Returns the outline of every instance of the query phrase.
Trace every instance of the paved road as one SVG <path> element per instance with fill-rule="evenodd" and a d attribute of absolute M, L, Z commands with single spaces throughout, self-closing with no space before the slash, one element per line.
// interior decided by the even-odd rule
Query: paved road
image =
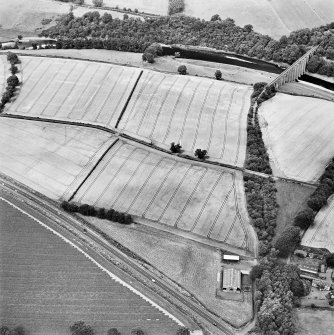
<path fill-rule="evenodd" d="M 52 203 L 42 199 L 37 195 L 24 188 L 5 179 L 0 176 L 0 186 L 1 196 L 11 202 L 53 229 L 76 245 L 103 266 L 112 272 L 117 271 L 116 276 L 123 271 L 120 269 L 115 269 L 115 265 L 101 256 L 101 251 L 113 256 L 118 259 L 130 269 L 131 273 L 145 279 L 151 288 L 146 288 L 150 291 L 153 285 L 156 289 L 154 294 L 152 290 L 151 295 L 156 295 L 158 291 L 164 295 L 171 297 L 178 307 L 184 310 L 191 310 L 191 314 L 204 325 L 208 325 L 220 334 L 229 335 L 235 333 L 234 329 L 194 301 L 190 298 L 178 292 L 171 286 L 162 279 L 141 266 L 132 259 L 120 251 L 114 246 L 106 242 L 92 230 L 88 229 L 86 234 L 83 234 L 83 226 L 80 221 L 64 212 L 57 207 Z M 90 245 L 89 240 L 93 242 L 95 248 Z M 99 254 L 96 250 L 97 246 L 99 250 Z M 154 277 L 155 283 L 151 282 Z M 79 237 L 84 236 L 85 240 Z M 160 297 L 160 300 L 164 298 Z"/>

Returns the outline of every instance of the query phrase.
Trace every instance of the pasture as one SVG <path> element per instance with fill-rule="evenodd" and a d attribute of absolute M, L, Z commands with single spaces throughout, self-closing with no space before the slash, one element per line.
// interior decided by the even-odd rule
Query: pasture
<path fill-rule="evenodd" d="M 232 165 L 243 166 L 245 157 L 246 145 L 246 121 L 251 88 L 246 86 L 210 79 L 176 75 L 164 74 L 151 71 L 145 71 L 140 80 L 134 92 L 131 100 L 119 124 L 119 128 L 134 136 L 138 135 L 152 140 L 155 144 L 169 148 L 170 142 L 181 142 L 183 150 L 191 156 L 197 148 L 206 149 L 211 160 L 227 163 Z"/>
<path fill-rule="evenodd" d="M 318 248 L 327 248 L 330 252 L 334 253 L 334 242 L 333 238 L 334 234 L 334 195 L 328 201 L 328 205 L 322 208 L 315 218 L 314 225 L 308 228 L 302 239 L 301 244 L 307 246 Z"/>
<path fill-rule="evenodd" d="M 297 309 L 296 313 L 298 318 L 296 335 L 331 335 L 333 330 L 334 324 L 334 310 L 310 309 Z"/>
<path fill-rule="evenodd" d="M 159 228 L 159 224 L 192 233 L 202 237 L 226 243 L 253 252 L 255 243 L 253 230 L 250 225 L 246 209 L 242 175 L 239 171 L 219 170 L 185 163 L 169 156 L 159 155 L 142 147 L 135 147 L 119 140 L 104 157 L 76 194 L 73 200 L 79 203 L 87 203 L 99 207 L 112 208 L 121 212 L 125 212 L 157 223 L 155 227 Z"/>
<path fill-rule="evenodd" d="M 57 199 L 62 196 L 66 196 L 67 192 L 72 193 L 74 189 L 78 186 L 94 166 L 100 157 L 109 147 L 116 140 L 111 135 L 103 132 L 88 128 L 31 121 L 6 118 L 0 118 L 0 171 L 53 199 Z"/>
<path fill-rule="evenodd" d="M 304 181 L 315 181 L 319 178 L 328 162 L 334 155 L 334 139 L 333 135 L 334 131 L 334 102 L 331 102 L 319 99 L 304 97 L 299 97 L 278 93 L 277 92 L 276 96 L 262 104 L 259 110 L 260 118 L 265 144 L 268 149 L 271 161 L 275 165 L 274 170 L 275 174 Z"/>
<path fill-rule="evenodd" d="M 220 252 L 214 249 L 192 241 L 188 239 L 181 238 L 175 235 L 140 225 L 121 226 L 111 222 L 90 217 L 86 219 L 120 243 L 126 246 L 131 250 L 144 259 L 169 278 L 180 285 L 194 296 L 209 309 L 220 315 L 223 319 L 230 322 L 237 327 L 248 321 L 252 318 L 252 306 L 250 301 L 243 302 L 230 300 L 223 301 L 216 297 L 216 289 L 217 273 L 221 268 L 220 258 L 221 258 Z"/>
<path fill-rule="evenodd" d="M 278 39 L 283 35 L 287 35 L 292 31 L 305 28 L 311 28 L 323 25 L 334 21 L 334 4 L 332 0 L 271 0 L 223 0 L 225 1 L 209 0 L 204 2 L 199 0 L 185 0 L 185 14 L 208 20 L 215 14 L 219 14 L 222 19 L 230 18 L 234 19 L 237 25 L 243 26 L 247 24 L 253 25 L 255 31 L 272 37 Z"/>
<path fill-rule="evenodd" d="M 1 284 L 0 307 L 0 324 L 12 327 L 20 324 L 26 329 L 28 334 L 41 335 L 47 335 L 69 334 L 69 326 L 75 321 L 82 320 L 93 326 L 96 335 L 105 335 L 109 328 L 116 327 L 123 334 L 130 334 L 132 328 L 141 327 L 147 335 L 154 335 L 158 334 L 169 335 L 175 334 L 178 326 L 174 321 L 127 288 L 115 281 L 82 254 L 57 236 L 8 204 L 0 200 L 0 266 Z"/>
<path fill-rule="evenodd" d="M 21 57 L 23 72 L 23 84 L 17 98 L 6 111 L 8 113 L 82 122 L 87 122 L 95 124 L 101 124 L 110 127 L 114 127 L 128 97 L 141 71 L 139 69 L 123 67 L 115 65 L 82 61 L 58 59 L 50 59 L 35 57 Z"/>

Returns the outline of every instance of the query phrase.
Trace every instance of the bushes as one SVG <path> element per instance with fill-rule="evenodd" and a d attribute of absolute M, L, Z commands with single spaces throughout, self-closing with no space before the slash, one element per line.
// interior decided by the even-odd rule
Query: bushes
<path fill-rule="evenodd" d="M 177 70 L 179 74 L 184 75 L 188 74 L 187 73 L 187 67 L 184 65 L 180 65 Z"/>
<path fill-rule="evenodd" d="M 61 206 L 65 211 L 73 213 L 76 212 L 86 216 L 92 216 L 97 217 L 100 219 L 105 219 L 123 224 L 130 224 L 133 222 L 131 214 L 128 214 L 116 211 L 114 209 L 110 209 L 106 211 L 105 208 L 96 208 L 93 206 L 87 204 L 83 204 L 79 206 L 75 204 L 65 201 L 61 202 Z"/>
<path fill-rule="evenodd" d="M 184 0 L 169 0 L 168 13 L 170 15 L 172 15 L 178 13 L 183 12 L 184 8 Z"/>
<path fill-rule="evenodd" d="M 215 77 L 217 80 L 221 80 L 222 78 L 222 72 L 220 70 L 216 70 L 215 73 Z"/>
<path fill-rule="evenodd" d="M 315 212 L 312 209 L 308 208 L 307 209 L 300 211 L 297 215 L 294 220 L 294 225 L 302 229 L 306 229 L 311 225 L 313 224 L 315 216 Z"/>

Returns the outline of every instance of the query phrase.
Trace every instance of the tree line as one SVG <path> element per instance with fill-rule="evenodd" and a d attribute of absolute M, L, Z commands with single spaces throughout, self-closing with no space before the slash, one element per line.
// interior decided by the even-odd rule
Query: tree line
<path fill-rule="evenodd" d="M 5 106 L 11 99 L 14 96 L 16 89 L 20 84 L 19 80 L 16 74 L 18 71 L 18 67 L 15 65 L 20 63 L 20 61 L 18 57 L 15 53 L 8 52 L 7 56 L 7 60 L 11 65 L 12 66 L 8 69 L 11 73 L 11 74 L 7 79 L 7 85 L 3 94 L 2 95 L 0 105 L 0 112 L 2 112 Z"/>
<path fill-rule="evenodd" d="M 66 211 L 72 213 L 76 212 L 85 216 L 91 216 L 96 217 L 100 219 L 105 219 L 111 221 L 117 222 L 123 224 L 132 224 L 133 220 L 131 215 L 121 212 L 119 212 L 113 209 L 106 210 L 105 208 L 96 208 L 93 206 L 86 204 L 79 205 L 66 201 L 61 202 L 61 207 Z"/>
<path fill-rule="evenodd" d="M 275 40 L 269 36 L 260 34 L 253 31 L 253 27 L 249 25 L 242 27 L 235 25 L 234 20 L 229 18 L 221 20 L 219 15 L 215 15 L 208 21 L 186 16 L 170 16 L 148 17 L 143 20 L 136 18 L 130 18 L 123 20 L 113 17 L 108 13 L 101 15 L 97 12 L 89 12 L 80 17 L 74 17 L 73 13 L 66 14 L 58 21 L 56 26 L 42 31 L 41 35 L 60 39 L 58 47 L 67 48 L 86 48 L 90 47 L 143 53 L 147 47 L 153 43 L 196 45 L 203 45 L 269 61 L 283 62 L 291 64 L 304 54 L 308 48 L 314 45 L 319 45 L 315 55 L 310 61 L 309 71 L 334 77 L 334 63 L 327 60 L 334 60 L 334 22 L 317 28 L 300 30 L 293 32 L 288 36 L 282 36 L 279 40 Z M 99 42 L 91 41 L 96 38 Z"/>

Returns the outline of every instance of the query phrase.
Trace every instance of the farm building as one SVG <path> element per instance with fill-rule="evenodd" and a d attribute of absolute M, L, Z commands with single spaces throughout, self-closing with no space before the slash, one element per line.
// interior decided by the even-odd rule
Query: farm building
<path fill-rule="evenodd" d="M 224 254 L 223 257 L 223 261 L 231 261 L 238 262 L 240 259 L 241 258 L 237 255 L 230 255 Z"/>
<path fill-rule="evenodd" d="M 222 285 L 223 287 L 223 291 L 228 292 L 233 292 L 240 293 L 241 291 L 241 271 L 236 269 L 230 268 L 224 268 L 223 271 L 223 280 Z"/>
<path fill-rule="evenodd" d="M 311 265 L 301 264 L 303 265 L 299 265 L 300 270 L 303 272 L 314 274 L 318 274 L 318 272 L 319 266 L 317 265 Z"/>

